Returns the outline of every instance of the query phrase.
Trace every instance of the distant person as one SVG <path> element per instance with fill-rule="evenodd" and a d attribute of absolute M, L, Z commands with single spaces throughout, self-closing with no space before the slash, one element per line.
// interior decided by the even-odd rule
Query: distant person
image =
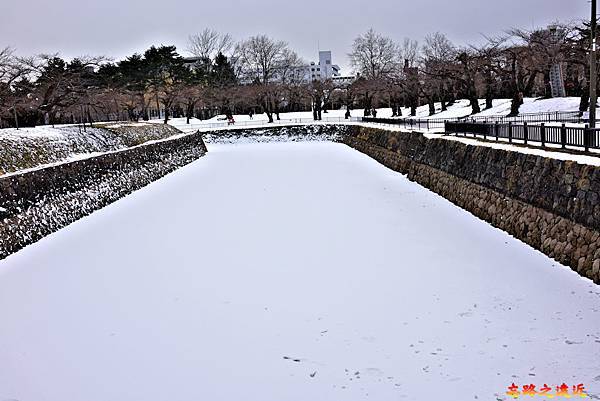
<path fill-rule="evenodd" d="M 376 118 L 377 114 L 377 110 L 375 109 L 374 108 L 372 112 L 373 118 Z"/>
<path fill-rule="evenodd" d="M 249 113 L 249 117 L 251 121 L 253 118 L 253 112 L 252 109 Z"/>
<path fill-rule="evenodd" d="M 345 115 L 345 119 L 349 119 L 351 116 L 350 110 L 347 109 Z"/>
<path fill-rule="evenodd" d="M 226 118 L 228 122 L 228 125 L 232 125 L 236 123 L 235 122 L 233 115 L 229 112 L 226 114 Z"/>

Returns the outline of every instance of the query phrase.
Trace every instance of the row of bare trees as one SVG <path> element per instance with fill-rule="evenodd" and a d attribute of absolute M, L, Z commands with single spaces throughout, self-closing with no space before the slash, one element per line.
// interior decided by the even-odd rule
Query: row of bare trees
<path fill-rule="evenodd" d="M 436 113 L 435 103 L 440 102 L 442 112 L 457 99 L 469 99 L 473 114 L 481 112 L 480 99 L 485 99 L 485 109 L 492 108 L 494 98 L 511 98 L 511 115 L 517 115 L 525 97 L 552 97 L 551 72 L 553 68 L 561 72 L 566 96 L 581 96 L 580 111 L 586 111 L 589 106 L 588 90 L 590 34 L 586 24 L 557 24 L 546 28 L 532 30 L 512 29 L 500 36 L 486 38 L 481 45 L 455 46 L 444 34 L 436 33 L 427 36 L 422 45 L 407 38 L 401 44 L 372 30 L 355 39 L 350 57 L 353 67 L 362 74 L 353 87 L 368 116 L 375 106 L 387 105 L 392 107 L 394 116 L 402 114 L 401 106 L 410 107 L 410 114 L 415 115 L 417 106 L 428 103 L 430 116 Z"/>
<path fill-rule="evenodd" d="M 152 47 L 141 54 L 135 54 L 117 63 L 103 57 L 80 57 L 67 62 L 56 55 L 18 57 L 11 48 L 0 49 L 0 126 L 11 126 L 115 120 L 145 120 L 162 115 L 166 121 L 173 116 L 208 118 L 218 114 L 265 112 L 270 122 L 286 111 L 312 110 L 316 120 L 331 108 L 362 109 L 367 117 L 378 107 L 391 107 L 395 116 L 401 116 L 406 106 L 414 116 L 419 105 L 428 104 L 431 116 L 437 112 L 436 103 L 444 110 L 457 99 L 469 99 L 473 114 L 481 111 L 480 99 L 485 99 L 485 108 L 492 108 L 494 98 L 511 98 L 511 114 L 517 114 L 525 96 L 548 97 L 552 96 L 551 71 L 559 65 L 564 77 L 566 95 L 581 97 L 581 111 L 589 108 L 589 27 L 584 23 L 573 23 L 532 30 L 512 29 L 500 36 L 486 38 L 480 45 L 456 46 L 442 33 L 429 34 L 421 44 L 408 38 L 399 43 L 371 29 L 354 40 L 349 58 L 356 78 L 339 85 L 331 80 L 310 80 L 309 66 L 284 42 L 260 34 L 235 43 L 230 35 L 207 29 L 188 38 L 188 50 L 195 58 L 183 59 L 173 46 Z"/>

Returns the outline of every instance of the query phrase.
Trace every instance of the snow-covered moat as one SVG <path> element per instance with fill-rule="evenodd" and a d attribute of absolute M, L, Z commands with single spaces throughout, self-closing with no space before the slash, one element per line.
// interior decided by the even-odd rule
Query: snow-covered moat
<path fill-rule="evenodd" d="M 325 142 L 210 145 L 208 155 L 0 262 L 0 400 L 39 401 L 214 401 L 399 400 L 422 401 L 506 400 L 509 385 L 584 385 L 591 396 L 600 399 L 600 287 L 513 238 L 345 145 Z"/>

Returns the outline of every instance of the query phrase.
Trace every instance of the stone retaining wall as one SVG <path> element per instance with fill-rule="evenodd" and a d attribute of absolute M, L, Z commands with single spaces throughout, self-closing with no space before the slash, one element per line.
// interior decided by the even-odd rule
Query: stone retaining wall
<path fill-rule="evenodd" d="M 393 170 L 406 174 L 408 178 L 428 188 L 475 215 L 521 240 L 596 282 L 600 284 L 600 168 L 533 155 L 481 146 L 474 146 L 444 139 L 429 139 L 419 133 L 394 132 L 364 127 L 356 127 L 343 139 L 346 144 L 372 157 Z"/>
<path fill-rule="evenodd" d="M 191 134 L 167 140 L 155 142 L 82 160 L 12 175 L 0 177 L 0 260 L 30 244 L 158 179 L 175 170 L 198 159 L 207 152 L 201 134 Z"/>
<path fill-rule="evenodd" d="M 242 143 L 246 142 L 250 143 L 267 142 L 291 142 L 320 140 L 335 141 L 340 140 L 352 126 L 340 124 L 312 124 L 310 125 L 299 125 L 275 126 L 251 128 L 235 128 L 224 130 L 218 130 L 205 132 L 203 136 L 206 143 Z"/>

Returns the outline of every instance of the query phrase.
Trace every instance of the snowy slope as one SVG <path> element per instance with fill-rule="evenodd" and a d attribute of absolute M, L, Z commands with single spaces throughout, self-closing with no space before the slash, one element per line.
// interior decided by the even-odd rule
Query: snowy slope
<path fill-rule="evenodd" d="M 314 400 L 504 400 L 509 384 L 585 384 L 589 391 L 600 397 L 600 287 L 363 155 L 338 143 L 280 143 L 247 145 L 211 145 L 207 157 L 184 168 L 0 262 L 0 400 L 40 401 L 223 400 L 299 401 Z"/>
<path fill-rule="evenodd" d="M 0 129 L 0 175 L 4 174 L 88 157 L 102 153 L 127 148 L 151 141 L 164 139 L 181 133 L 173 127 L 144 123 L 97 124 L 93 129 L 88 127 L 84 130 L 80 127 L 74 125 L 52 126 L 40 126 L 32 128 L 10 129 Z"/>

